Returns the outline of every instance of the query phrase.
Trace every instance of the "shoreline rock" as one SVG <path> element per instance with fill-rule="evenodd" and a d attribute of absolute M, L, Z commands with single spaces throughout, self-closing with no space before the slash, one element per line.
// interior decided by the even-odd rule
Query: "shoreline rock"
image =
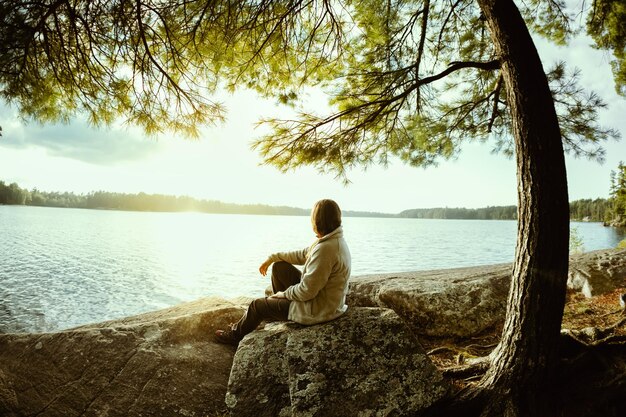
<path fill-rule="evenodd" d="M 394 310 L 411 328 L 414 333 L 433 337 L 451 336 L 456 337 L 466 337 L 481 333 L 498 325 L 504 318 L 511 275 L 511 264 L 494 265 L 427 271 L 363 276 L 351 278 L 347 305 L 385 307 Z"/>
<path fill-rule="evenodd" d="M 379 416 L 387 415 L 404 416 L 415 415 L 443 397 L 450 388 L 415 337 L 396 313 L 389 309 L 353 307 L 338 319 L 315 326 L 303 326 L 293 323 L 272 323 L 263 329 L 252 333 L 243 339 L 235 355 L 225 402 L 234 416 L 250 417 L 297 416 Z"/>
<path fill-rule="evenodd" d="M 453 337 L 464 338 L 478 335 L 498 327 L 504 319 L 513 263 L 438 270 L 360 276 L 351 278 L 347 304 L 358 306 L 374 306 L 390 308 L 403 318 L 416 334 L 432 337 Z M 616 288 L 626 286 L 626 249 L 610 249 L 589 252 L 570 257 L 568 289 L 581 292 L 588 297 L 609 292 Z"/>
<path fill-rule="evenodd" d="M 207 298 L 167 309 L 114 321 L 90 325 L 55 333 L 0 335 L 0 415 L 9 417 L 27 415 L 58 416 L 158 416 L 169 415 L 198 416 L 213 415 L 223 411 L 226 388 L 235 348 L 215 343 L 210 336 L 216 328 L 224 326 L 242 316 L 241 305 L 217 298 Z"/>
<path fill-rule="evenodd" d="M 205 298 L 162 310 L 116 320 L 91 324 L 55 333 L 0 334 L 0 415 L 9 417 L 27 415 L 58 416 L 223 416 L 226 409 L 225 400 L 229 378 L 237 378 L 230 373 L 236 348 L 215 343 L 212 336 L 214 331 L 239 318 L 250 299 L 226 300 L 218 298 Z M 402 328 L 408 328 L 416 335 L 426 334 L 461 337 L 496 326 L 503 316 L 512 264 L 395 274 L 372 275 L 353 278 L 348 302 L 351 314 L 362 310 L 357 307 L 373 307 L 383 317 L 393 317 L 394 327 L 402 317 Z M 280 340 L 273 345 L 277 352 L 288 352 L 282 363 L 283 369 L 281 395 L 289 396 L 289 409 L 300 410 L 294 415 L 310 415 L 301 410 L 318 405 L 320 396 L 311 390 L 322 383 L 333 386 L 328 378 L 317 380 L 308 371 L 307 362 L 322 375 L 326 358 L 337 347 L 318 332 L 325 327 L 340 326 L 343 318 L 327 324 L 300 329 L 297 336 L 290 330 L 295 324 L 272 324 L 262 331 L 249 336 L 251 343 L 273 335 Z M 609 282 L 609 287 L 626 283 L 626 249 L 589 252 L 570 260 L 576 278 L 569 285 L 573 288 L 583 289 L 586 278 L 594 292 L 602 287 L 588 277 Z M 370 341 L 363 337 L 350 344 L 375 357 L 361 355 L 359 361 L 373 360 L 376 367 L 377 346 L 386 344 L 388 337 L 384 331 L 372 331 Z M 408 349 L 418 349 L 417 338 L 408 337 L 400 344 Z M 391 385 L 396 384 L 388 375 L 380 374 Z M 357 387 L 356 376 L 348 382 Z M 412 347 L 405 340 L 415 340 Z"/>
<path fill-rule="evenodd" d="M 579 291 L 588 298 L 610 292 L 617 288 L 626 286 L 626 249 L 616 249 L 608 251 L 604 250 L 588 252 L 570 258 L 570 262 L 568 278 L 568 288 Z"/>

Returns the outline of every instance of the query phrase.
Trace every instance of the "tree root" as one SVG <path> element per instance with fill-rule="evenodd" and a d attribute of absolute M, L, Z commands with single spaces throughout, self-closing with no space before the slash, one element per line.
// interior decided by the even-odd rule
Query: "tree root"
<path fill-rule="evenodd" d="M 470 380 L 483 375 L 489 367 L 490 363 L 490 358 L 487 356 L 473 360 L 471 363 L 459 366 L 450 367 L 442 370 L 442 373 L 444 377 L 459 379 L 463 379 Z"/>
<path fill-rule="evenodd" d="M 451 346 L 442 346 L 435 348 L 427 352 L 427 355 L 432 355 L 442 353 L 448 351 L 452 352 L 456 352 L 459 350 L 455 347 Z"/>
<path fill-rule="evenodd" d="M 564 415 L 570 417 L 603 415 L 607 417 L 626 415 L 626 404 L 623 399 L 626 390 L 626 335 L 610 335 L 591 341 L 584 340 L 572 332 L 562 333 L 562 359 L 559 370 L 561 401 Z"/>
<path fill-rule="evenodd" d="M 565 329 L 561 331 L 562 344 L 571 348 L 574 345 L 578 345 L 584 348 L 590 348 L 608 345 L 622 345 L 626 344 L 626 335 L 615 335 L 615 330 L 626 324 L 626 315 L 612 325 L 608 326 L 604 328 L 592 327 L 581 330 L 580 331 Z"/>
<path fill-rule="evenodd" d="M 598 317 L 606 317 L 614 314 L 623 313 L 624 311 L 624 309 L 620 309 L 622 308 L 615 310 L 601 315 Z"/>
<path fill-rule="evenodd" d="M 571 339 L 575 343 L 581 345 L 586 348 L 590 348 L 608 345 L 626 345 L 626 335 L 610 335 L 599 338 L 593 338 L 589 341 L 584 340 L 580 335 L 580 333 L 565 329 L 561 334 L 562 339 Z M 569 340 L 565 340 L 565 343 L 571 342 Z"/>
<path fill-rule="evenodd" d="M 550 412 L 544 415 L 566 415 L 570 417 L 586 417 L 600 415 L 611 417 L 626 415 L 626 403 L 622 400 L 626 389 L 626 336 L 621 330 L 626 323 L 626 312 L 611 325 L 603 328 L 589 328 L 582 330 L 563 330 L 561 334 L 561 363 L 555 370 L 555 382 L 549 387 L 545 387 L 546 393 L 542 401 Z M 491 363 L 490 355 L 469 359 L 467 364 L 445 368 L 441 371 L 444 377 L 456 381 L 453 385 L 455 389 L 424 413 L 429 417 L 469 417 L 515 415 L 524 415 L 523 410 L 517 409 L 518 405 L 527 403 L 523 399 L 524 392 L 513 386 L 494 385 L 483 378 Z M 469 345 L 465 347 L 448 345 L 434 348 L 428 352 L 428 356 L 450 352 L 462 354 L 467 351 L 490 348 L 494 345 Z"/>
<path fill-rule="evenodd" d="M 541 401 L 550 412 L 543 414 L 547 416 L 561 415 L 571 417 L 586 417 L 595 416 L 614 417 L 626 415 L 626 404 L 623 400 L 626 389 L 626 351 L 623 346 L 626 342 L 626 335 L 613 335 L 604 337 L 591 344 L 583 340 L 579 341 L 575 335 L 564 334 L 563 339 L 575 344 L 576 348 L 563 351 L 562 360 L 556 370 L 554 383 L 550 386 L 544 387 L 547 393 Z M 519 395 L 524 395 L 524 391 L 511 387 L 493 385 L 481 379 L 490 366 L 490 357 L 484 357 L 467 365 L 447 368 L 442 371 L 443 376 L 462 383 L 453 385 L 457 388 L 426 412 L 427 417 L 473 417 L 515 415 L 524 415 L 524 411 L 515 409 L 520 400 Z"/>
<path fill-rule="evenodd" d="M 498 343 L 494 343 L 486 345 L 482 345 L 474 343 L 463 347 L 451 346 L 448 345 L 435 348 L 427 352 L 427 355 L 433 355 L 442 353 L 446 352 L 450 352 L 458 354 L 461 353 L 468 353 L 473 356 L 483 356 L 486 350 L 490 350 L 496 347 Z"/>

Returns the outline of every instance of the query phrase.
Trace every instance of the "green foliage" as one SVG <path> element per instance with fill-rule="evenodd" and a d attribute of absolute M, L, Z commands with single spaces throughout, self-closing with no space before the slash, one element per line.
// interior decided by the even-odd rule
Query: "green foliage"
<path fill-rule="evenodd" d="M 23 116 L 42 122 L 62 121 L 67 122 L 78 112 L 85 112 L 94 125 L 109 125 L 118 117 L 142 127 L 149 133 L 172 129 L 192 135 L 197 134 L 197 125 L 223 118 L 221 106 L 206 99 L 216 84 L 216 78 L 211 68 L 197 61 L 201 57 L 190 42 L 191 26 L 198 13 L 191 5 L 184 11 L 181 2 L 133 2 L 122 0 L 106 0 L 37 2 L 21 1 L 0 1 L 0 84 L 2 97 L 8 102 L 16 105 Z"/>
<path fill-rule="evenodd" d="M 600 144 L 609 139 L 617 139 L 621 136 L 617 130 L 610 128 L 603 128 L 595 124 L 598 117 L 598 110 L 607 106 L 595 92 L 586 92 L 579 84 L 580 71 L 576 69 L 568 74 L 564 63 L 560 62 L 547 73 L 554 99 L 556 112 L 559 116 L 559 124 L 565 151 L 577 157 L 584 156 L 602 162 L 606 153 Z"/>
<path fill-rule="evenodd" d="M 412 218 L 433 219 L 460 219 L 499 220 L 513 220 L 517 219 L 517 206 L 488 206 L 490 207 L 476 209 L 458 208 L 447 208 L 412 209 L 402 211 L 398 217 Z"/>
<path fill-rule="evenodd" d="M 341 78 L 335 73 L 319 73 L 336 111 L 328 115 L 303 111 L 290 120 L 266 120 L 273 128 L 273 132 L 253 143 L 266 161 L 286 171 L 306 163 L 316 165 L 321 171 L 332 171 L 343 177 L 346 167 L 376 163 L 386 164 L 391 154 L 414 166 L 427 166 L 457 155 L 462 142 L 469 140 L 493 140 L 495 150 L 511 155 L 513 150 L 506 89 L 500 75 L 500 67 L 480 11 L 472 0 L 460 0 L 453 3 L 422 1 L 363 1 L 347 3 L 354 28 L 341 37 L 339 64 L 344 69 Z M 569 73 L 561 62 L 550 72 L 550 79 L 566 149 L 574 154 L 603 160 L 602 141 L 620 136 L 617 131 L 599 126 L 596 122 L 599 110 L 606 106 L 599 97 L 580 88 L 576 71 Z M 530 1 L 524 7 L 526 17 L 541 34 L 557 42 L 564 42 L 572 32 L 562 1 Z M 307 36 L 315 42 L 317 36 L 312 32 Z M 308 54 L 315 61 L 317 55 Z"/>
<path fill-rule="evenodd" d="M 69 192 L 44 192 L 37 189 L 29 190 L 21 188 L 16 182 L 9 185 L 0 180 L 0 204 L 41 206 L 71 208 L 110 209 L 144 211 L 194 211 L 216 213 L 262 214 L 308 215 L 309 211 L 305 209 L 286 207 L 274 207 L 263 205 L 242 205 L 196 199 L 184 196 L 180 197 L 156 194 L 128 194 L 98 191 L 79 195 Z M 385 213 L 346 211 L 344 215 L 355 217 L 389 217 L 438 219 L 517 220 L 517 206 L 491 206 L 477 209 L 459 208 L 433 208 L 404 210 L 396 215 Z M 613 219 L 614 203 L 612 199 L 583 199 L 570 202 L 571 220 L 598 222 Z"/>
<path fill-rule="evenodd" d="M 584 247 L 583 240 L 578 231 L 577 227 L 571 227 L 569 237 L 569 254 L 580 254 L 584 252 Z"/>
<path fill-rule="evenodd" d="M 470 219 L 517 220 L 517 207 L 513 205 L 509 206 L 491 206 L 483 208 L 474 209 L 460 208 L 437 208 L 415 209 L 405 210 L 399 213 L 399 217 L 437 219 Z M 610 211 L 611 205 L 610 200 L 599 198 L 595 199 L 584 199 L 573 201 L 569 203 L 571 220 L 584 221 L 602 222 Z"/>
<path fill-rule="evenodd" d="M 26 190 L 20 188 L 17 183 L 11 183 L 10 185 L 6 185 L 3 181 L 0 181 L 0 204 L 6 204 L 23 205 L 29 203 L 31 199 L 30 193 Z"/>
<path fill-rule="evenodd" d="M 570 203 L 570 217 L 575 220 L 595 221 L 620 226 L 626 226 L 626 165 L 620 162 L 616 171 L 611 171 L 609 199 L 581 199 Z"/>
<path fill-rule="evenodd" d="M 621 241 L 620 241 L 617 246 L 618 249 L 626 249 L 626 239 L 625 239 Z"/>
<path fill-rule="evenodd" d="M 607 220 L 615 225 L 626 226 L 626 165 L 620 162 L 616 171 L 611 171 L 610 200 L 611 208 Z"/>
<path fill-rule="evenodd" d="M 530 0 L 521 3 L 521 10 L 527 24 L 530 29 L 548 39 L 560 45 L 564 45 L 568 40 L 572 34 L 572 30 L 570 26 L 573 17 L 567 13 L 565 1 L 561 0 L 552 0 L 548 1 L 536 0 Z"/>
<path fill-rule="evenodd" d="M 474 0 L 447 2 L 423 0 L 268 1 L 87 0 L 40 2 L 21 0 L 0 0 L 0 88 L 3 99 L 16 105 L 24 117 L 42 121 L 69 121 L 77 112 L 86 112 L 94 125 L 110 124 L 119 117 L 152 133 L 173 130 L 197 136 L 197 125 L 223 120 L 223 106 L 208 99 L 215 91 L 247 88 L 296 108 L 296 117 L 288 120 L 265 120 L 274 130 L 254 143 L 266 161 L 284 170 L 307 164 L 344 176 L 349 166 L 386 163 L 391 155 L 415 166 L 427 166 L 455 156 L 466 140 L 492 141 L 494 150 L 512 154 L 511 127 L 506 88 L 500 74 L 500 63 L 487 32 L 485 20 Z M 605 105 L 594 93 L 586 93 L 578 86 L 576 71 L 569 75 L 562 63 L 549 73 L 566 149 L 576 154 L 602 159 L 601 142 L 618 134 L 597 124 L 597 111 Z M 572 31 L 562 0 L 522 2 L 522 12 L 532 30 L 558 43 L 565 43 Z M 328 94 L 333 110 L 327 114 L 298 106 L 308 86 L 319 86 Z M 594 28 L 612 27 L 615 6 Z M 612 34 L 600 47 L 613 49 L 616 44 Z"/>
<path fill-rule="evenodd" d="M 257 204 L 234 204 L 211 200 L 200 200 L 185 196 L 175 196 L 156 194 L 129 194 L 100 191 L 77 195 L 70 192 L 45 192 L 35 189 L 31 191 L 20 188 L 15 182 L 8 186 L 0 180 L 0 204 L 15 205 L 23 205 L 68 208 L 103 209 L 138 211 L 176 212 L 189 211 L 212 213 L 247 214 L 280 215 L 302 215 L 307 216 L 311 213 L 309 209 L 281 206 L 272 206 Z M 350 211 L 344 211 L 344 215 L 351 217 L 395 217 L 391 214 L 372 212 Z"/>
<path fill-rule="evenodd" d="M 601 222 L 605 221 L 610 211 L 611 205 L 610 200 L 601 198 L 595 199 L 582 199 L 573 201 L 569 203 L 570 211 L 570 216 L 571 220 L 584 221 Z"/>
<path fill-rule="evenodd" d="M 193 211 L 215 213 L 258 214 L 308 215 L 308 210 L 289 207 L 275 207 L 263 205 L 241 205 L 209 200 L 199 200 L 184 196 L 172 196 L 157 194 L 131 194 L 107 192 L 100 191 L 77 195 L 69 192 L 43 192 L 36 189 L 29 191 L 18 187 L 16 183 L 6 186 L 0 181 L 0 204 L 41 206 L 67 208 L 106 209 L 136 211 L 176 212 L 183 211 Z"/>
<path fill-rule="evenodd" d="M 598 48 L 612 51 L 614 58 L 611 63 L 617 93 L 626 97 L 626 4 L 624 0 L 594 0 L 593 7 L 587 18 L 587 31 L 594 40 Z"/>

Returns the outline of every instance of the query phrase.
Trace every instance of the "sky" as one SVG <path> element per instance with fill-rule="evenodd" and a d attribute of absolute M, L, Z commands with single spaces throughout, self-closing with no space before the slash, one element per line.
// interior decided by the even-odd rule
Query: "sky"
<path fill-rule="evenodd" d="M 393 160 L 388 167 L 372 166 L 366 170 L 356 169 L 348 173 L 350 184 L 345 185 L 331 174 L 321 174 L 308 166 L 283 174 L 273 167 L 261 165 L 261 157 L 249 147 L 252 140 L 263 133 L 263 128 L 254 127 L 261 116 L 279 115 L 282 110 L 271 101 L 258 99 L 252 92 L 242 91 L 232 95 L 223 95 L 218 98 L 228 108 L 227 121 L 220 126 L 203 128 L 199 140 L 190 140 L 174 134 L 147 136 L 137 128 L 120 123 L 110 128 L 94 129 L 79 117 L 66 124 L 41 124 L 20 120 L 15 109 L 0 102 L 0 125 L 3 129 L 0 145 L 0 179 L 6 183 L 17 182 L 22 188 L 83 193 L 100 190 L 129 193 L 139 192 L 183 195 L 232 203 L 282 205 L 307 208 L 321 198 L 334 198 L 344 210 L 352 210 L 397 213 L 405 209 L 437 207 L 479 207 L 517 204 L 515 160 L 492 154 L 490 144 L 467 143 L 462 149 L 458 157 L 429 168 L 414 168 Z M 626 160 L 626 100 L 616 94 L 609 64 L 610 54 L 591 48 L 591 38 L 581 35 L 572 40 L 567 47 L 557 47 L 539 38 L 535 38 L 545 69 L 558 60 L 582 70 L 581 82 L 584 87 L 597 92 L 608 103 L 608 109 L 600 112 L 600 123 L 617 129 L 624 139 L 605 143 L 607 154 L 604 164 L 566 156 L 570 201 L 583 198 L 608 197 L 610 171 L 615 170 L 620 160 Z"/>

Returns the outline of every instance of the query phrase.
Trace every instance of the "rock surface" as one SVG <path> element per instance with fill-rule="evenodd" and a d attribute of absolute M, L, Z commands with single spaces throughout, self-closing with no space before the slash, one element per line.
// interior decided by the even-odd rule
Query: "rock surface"
<path fill-rule="evenodd" d="M 586 297 L 590 297 L 607 293 L 612 291 L 620 287 L 626 287 L 626 249 L 617 249 L 608 251 L 604 250 L 585 253 L 571 258 L 568 279 L 568 288 L 582 292 Z"/>
<path fill-rule="evenodd" d="M 215 298 L 205 299 L 142 315 L 91 325 L 56 333 L 32 334 L 0 334 L 0 416 L 40 415 L 45 416 L 221 416 L 226 408 L 224 401 L 230 374 L 229 406 L 240 415 L 248 415 L 248 408 L 270 415 L 356 415 L 353 410 L 371 404 L 361 415 L 400 415 L 432 401 L 446 389 L 399 315 L 417 335 L 469 337 L 496 326 L 504 318 L 511 264 L 481 267 L 353 277 L 348 302 L 350 309 L 346 316 L 327 324 L 305 328 L 292 324 L 273 324 L 243 340 L 237 356 L 242 363 L 251 363 L 262 354 L 256 368 L 237 367 L 230 373 L 235 348 L 213 343 L 212 332 L 238 319 L 250 299 L 228 301 Z M 571 258 L 569 286 L 591 295 L 626 287 L 626 250 L 608 250 L 588 253 Z M 378 308 L 359 310 L 356 306 L 391 308 L 396 312 Z M 329 360 L 351 358 L 350 362 Z M 338 334 L 349 339 L 337 340 Z"/>
<path fill-rule="evenodd" d="M 55 333 L 33 334 L 0 334 L 0 416 L 40 415 L 45 416 L 205 416 L 218 415 L 226 408 L 223 403 L 235 348 L 214 343 L 211 336 L 216 328 L 224 326 L 240 317 L 242 312 L 241 304 L 211 297 L 160 311 Z"/>
<path fill-rule="evenodd" d="M 390 308 L 403 318 L 416 334 L 439 337 L 448 336 L 466 337 L 478 334 L 494 327 L 503 320 L 506 309 L 506 302 L 511 276 L 511 264 L 392 274 L 362 276 L 351 278 L 347 305 L 358 306 L 378 306 Z"/>
<path fill-rule="evenodd" d="M 373 308 L 349 308 L 348 312 L 338 319 L 327 323 L 308 327 L 290 323 L 273 323 L 247 336 L 240 344 L 234 360 L 225 401 L 234 416 L 361 416 L 412 415 L 428 406 L 443 396 L 448 390 L 447 384 L 402 320 L 391 309 Z"/>
<path fill-rule="evenodd" d="M 416 334 L 435 337 L 470 337 L 492 329 L 502 323 L 504 319 L 512 269 L 512 264 L 501 264 L 475 267 L 352 277 L 347 303 L 353 306 L 378 306 L 392 309 L 403 318 Z M 581 291 L 588 296 L 601 294 L 626 286 L 626 250 L 612 249 L 591 252 L 571 257 L 568 284 L 569 289 Z"/>

